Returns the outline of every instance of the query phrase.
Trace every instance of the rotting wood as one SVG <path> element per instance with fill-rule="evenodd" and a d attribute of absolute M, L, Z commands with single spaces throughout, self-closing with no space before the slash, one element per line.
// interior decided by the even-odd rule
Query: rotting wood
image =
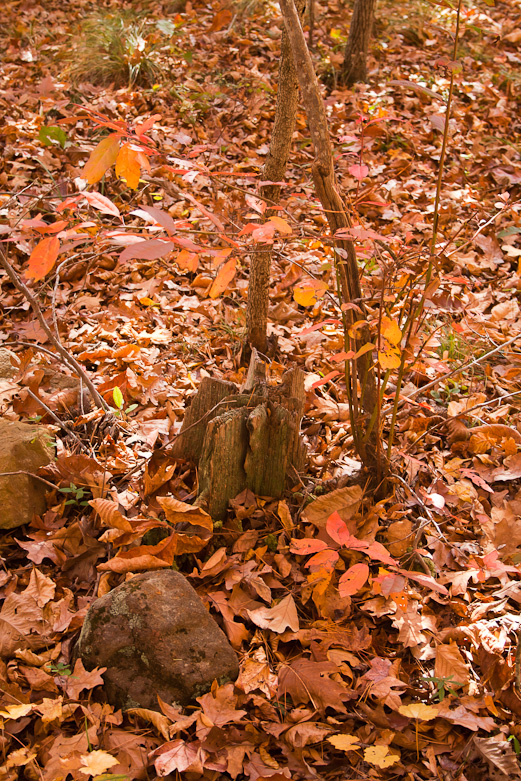
<path fill-rule="evenodd" d="M 299 433 L 305 398 L 304 385 L 304 374 L 300 368 L 292 368 L 285 373 L 281 384 L 269 387 L 265 380 L 265 365 L 254 349 L 246 381 L 240 390 L 232 383 L 205 377 L 186 414 L 182 429 L 171 451 L 172 455 L 192 461 L 199 466 L 199 486 L 197 503 L 204 506 L 216 521 L 225 516 L 229 501 L 246 488 L 258 495 L 279 498 L 288 484 L 294 483 L 305 464 L 306 450 Z"/>

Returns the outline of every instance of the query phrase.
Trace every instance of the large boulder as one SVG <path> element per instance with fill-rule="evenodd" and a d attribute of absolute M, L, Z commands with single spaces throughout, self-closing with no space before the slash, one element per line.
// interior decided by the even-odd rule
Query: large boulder
<path fill-rule="evenodd" d="M 236 679 L 238 672 L 238 659 L 224 634 L 209 614 L 195 591 L 182 574 L 171 570 L 158 570 L 137 575 L 95 601 L 89 609 L 75 650 L 86 668 L 107 667 L 104 677 L 106 697 L 114 706 L 123 708 L 142 707 L 158 710 L 157 695 L 170 704 L 184 705 L 209 690 L 214 679 L 223 682 Z"/>
<path fill-rule="evenodd" d="M 39 467 L 46 465 L 54 459 L 54 448 L 50 432 L 44 426 L 36 426 L 23 422 L 0 420 L 0 473 L 19 472 L 35 473 Z M 46 508 L 45 494 L 48 489 L 45 484 L 28 474 L 12 474 L 0 477 L 0 529 L 11 529 L 30 522 L 35 514 L 42 514 Z"/>

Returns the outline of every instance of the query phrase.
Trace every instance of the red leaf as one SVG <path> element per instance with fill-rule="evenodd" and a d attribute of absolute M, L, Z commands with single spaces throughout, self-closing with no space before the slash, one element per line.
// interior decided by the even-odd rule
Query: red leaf
<path fill-rule="evenodd" d="M 390 555 L 386 549 L 381 543 L 377 542 L 372 542 L 367 548 L 364 552 L 372 559 L 390 565 L 396 565 L 398 562 L 393 558 Z"/>
<path fill-rule="evenodd" d="M 124 250 L 119 257 L 121 262 L 136 258 L 140 259 L 153 260 L 163 257 L 173 250 L 172 242 L 164 240 L 153 239 L 155 240 L 145 240 L 136 244 L 131 245 Z"/>
<path fill-rule="evenodd" d="M 342 325 L 342 321 L 334 318 L 328 318 L 310 327 L 304 329 L 295 335 L 298 337 L 306 335 L 320 329 L 326 324 L 335 324 Z"/>
<path fill-rule="evenodd" d="M 312 388 L 318 387 L 326 383 L 335 378 L 341 374 L 340 372 L 335 370 L 335 371 L 330 372 L 322 378 L 311 385 L 311 389 Z"/>
<path fill-rule="evenodd" d="M 326 543 L 318 539 L 302 538 L 304 539 L 292 539 L 290 545 L 290 552 L 300 555 L 304 555 L 312 553 L 316 553 L 325 549 L 328 547 Z"/>
<path fill-rule="evenodd" d="M 97 192 L 84 192 L 82 195 L 92 207 L 103 213 L 115 216 L 120 217 L 120 213 L 118 207 L 108 198 Z"/>
<path fill-rule="evenodd" d="M 176 230 L 176 224 L 175 222 L 168 212 L 156 207 L 143 206 L 139 208 L 148 214 L 171 235 L 175 234 Z"/>
<path fill-rule="evenodd" d="M 340 545 L 346 544 L 351 536 L 349 530 L 337 511 L 334 511 L 328 519 L 326 525 L 326 531 L 332 539 Z"/>
<path fill-rule="evenodd" d="M 25 275 L 28 279 L 32 278 L 37 281 L 43 279 L 50 270 L 54 267 L 60 248 L 60 243 L 58 237 L 48 237 L 40 241 L 33 250 L 30 256 L 27 269 Z"/>
<path fill-rule="evenodd" d="M 209 297 L 213 299 L 219 297 L 226 289 L 235 275 L 236 271 L 236 258 L 232 258 L 226 262 L 219 272 L 210 289 L 209 293 Z"/>
<path fill-rule="evenodd" d="M 339 593 L 341 597 L 351 596 L 357 593 L 363 586 L 366 582 L 369 575 L 369 566 L 365 563 L 357 563 L 348 569 L 341 577 L 339 581 Z"/>
<path fill-rule="evenodd" d="M 363 180 L 367 176 L 369 172 L 369 167 L 363 164 L 359 165 L 360 164 L 356 164 L 349 167 L 348 172 L 355 178 L 359 181 Z"/>
<path fill-rule="evenodd" d="M 310 559 L 307 562 L 305 566 L 310 568 L 312 572 L 320 569 L 324 569 L 327 571 L 331 571 L 339 558 L 339 554 L 332 549 L 326 548 L 326 549 L 316 554 Z"/>

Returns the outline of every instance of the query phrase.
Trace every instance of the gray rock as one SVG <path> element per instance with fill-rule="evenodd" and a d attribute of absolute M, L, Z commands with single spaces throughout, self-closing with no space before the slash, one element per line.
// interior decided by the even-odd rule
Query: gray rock
<path fill-rule="evenodd" d="M 137 575 L 94 602 L 88 611 L 75 652 L 86 668 L 107 667 L 104 677 L 106 697 L 114 706 L 123 708 L 142 707 L 158 710 L 157 695 L 170 704 L 186 705 L 193 699 L 209 690 L 214 679 L 223 682 L 236 679 L 238 672 L 238 659 L 219 626 L 208 613 L 199 597 L 183 575 L 171 570 L 157 570 Z"/>
<path fill-rule="evenodd" d="M 24 471 L 34 474 L 39 468 L 51 462 L 55 456 L 52 436 L 44 426 L 36 426 L 23 422 L 0 420 L 0 473 Z M 43 513 L 46 508 L 45 494 L 48 489 L 45 484 L 27 474 L 0 476 L 0 529 L 11 529 L 32 521 L 34 515 Z"/>
<path fill-rule="evenodd" d="M 9 380 L 17 374 L 18 370 L 17 366 L 21 363 L 15 353 L 5 348 L 0 348 L 0 379 Z"/>

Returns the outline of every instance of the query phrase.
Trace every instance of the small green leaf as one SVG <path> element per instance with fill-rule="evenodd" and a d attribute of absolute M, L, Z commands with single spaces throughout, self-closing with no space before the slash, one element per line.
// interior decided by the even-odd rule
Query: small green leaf
<path fill-rule="evenodd" d="M 124 400 L 123 395 L 119 387 L 116 386 L 113 390 L 113 400 L 117 408 L 121 410 L 122 406 L 123 408 Z"/>
<path fill-rule="evenodd" d="M 501 231 L 497 234 L 498 238 L 502 238 L 521 233 L 521 226 L 518 226 L 512 225 Z"/>
<path fill-rule="evenodd" d="M 65 148 L 67 138 L 66 134 L 62 128 L 55 126 L 49 126 L 41 125 L 39 132 L 39 141 L 45 146 L 50 146 L 54 144 L 59 144 L 61 148 Z"/>

